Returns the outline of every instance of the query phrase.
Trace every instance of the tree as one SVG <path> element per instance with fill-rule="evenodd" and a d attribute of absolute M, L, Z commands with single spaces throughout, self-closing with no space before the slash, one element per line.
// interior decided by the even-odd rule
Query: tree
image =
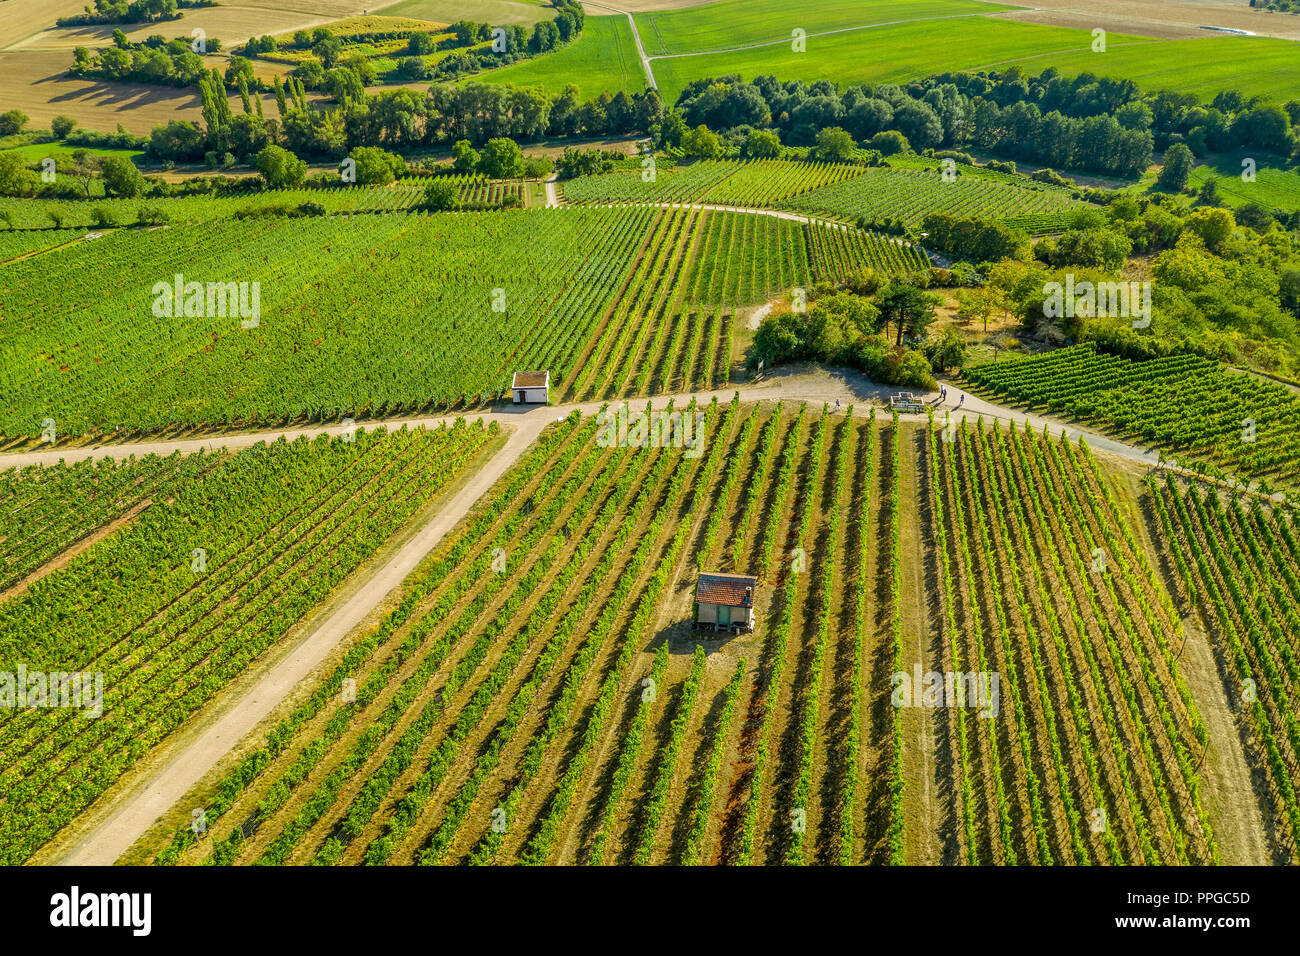
<path fill-rule="evenodd" d="M 458 172 L 465 174 L 473 173 L 478 167 L 480 160 L 480 153 L 473 148 L 468 140 L 462 139 L 455 142 L 452 149 L 453 163 L 453 168 Z"/>
<path fill-rule="evenodd" d="M 426 78 L 428 70 L 424 61 L 420 56 L 411 56 L 402 60 L 399 69 L 400 74 L 406 79 L 415 80 L 420 80 Z"/>
<path fill-rule="evenodd" d="M 51 129 L 54 136 L 58 139 L 65 139 L 76 127 L 77 121 L 65 115 L 60 115 L 53 118 L 51 122 Z"/>
<path fill-rule="evenodd" d="M 837 127 L 828 127 L 820 131 L 817 135 L 817 159 L 828 162 L 845 162 L 851 158 L 856 147 L 855 143 L 851 135 L 844 129 Z"/>
<path fill-rule="evenodd" d="M 687 156 L 705 159 L 718 159 L 722 154 L 722 147 L 720 137 L 702 124 L 693 129 L 687 130 L 682 137 L 681 146 Z"/>
<path fill-rule="evenodd" d="M 351 157 L 355 161 L 356 181 L 360 184 L 386 184 L 394 181 L 396 177 L 405 171 L 405 162 L 399 157 L 378 147 L 364 146 L 352 150 Z"/>
<path fill-rule="evenodd" d="M 479 170 L 492 179 L 505 179 L 523 176 L 523 162 L 522 153 L 517 143 L 506 137 L 498 137 L 488 140 L 485 146 L 479 164 Z"/>
<path fill-rule="evenodd" d="M 27 195 L 35 188 L 36 175 L 27 167 L 27 163 L 19 153 L 6 151 L 0 153 L 0 195 L 17 196 Z"/>
<path fill-rule="evenodd" d="M 877 293 L 876 304 L 880 311 L 885 329 L 892 322 L 898 326 L 896 344 L 901 346 L 905 332 L 914 337 L 922 336 L 926 328 L 935 317 L 935 307 L 940 298 L 913 284 L 897 280 L 891 280 Z"/>
<path fill-rule="evenodd" d="M 420 31 L 412 33 L 408 43 L 408 52 L 413 55 L 420 56 L 430 54 L 434 52 L 436 48 L 436 43 L 432 34 L 426 32 Z"/>
<path fill-rule="evenodd" d="M 128 158 L 116 156 L 107 156 L 102 160 L 101 170 L 106 190 L 110 194 L 126 198 L 132 198 L 140 195 L 147 189 L 147 184 L 143 176 L 133 162 Z"/>
<path fill-rule="evenodd" d="M 307 164 L 290 151 L 275 145 L 269 145 L 256 155 L 255 165 L 270 188 L 284 188 L 301 184 L 305 176 Z"/>
<path fill-rule="evenodd" d="M 1186 187 L 1194 161 L 1192 151 L 1183 143 L 1175 143 L 1165 151 L 1163 165 L 1156 184 L 1160 190 L 1172 193 L 1180 192 Z"/>
<path fill-rule="evenodd" d="M 1007 312 L 1006 292 L 993 284 L 987 284 L 971 289 L 958 290 L 957 295 L 961 314 L 982 323 L 983 331 L 987 335 L 989 318 L 996 312 Z"/>
<path fill-rule="evenodd" d="M 11 135 L 19 133 L 28 121 L 29 117 L 18 109 L 12 109 L 0 115 L 0 135 Z"/>
<path fill-rule="evenodd" d="M 1232 213 L 1226 209 L 1215 207 L 1202 207 L 1193 211 L 1186 221 L 1186 227 L 1201 238 L 1208 249 L 1215 250 L 1231 235 L 1236 224 Z"/>
<path fill-rule="evenodd" d="M 320 61 L 324 68 L 329 69 L 335 66 L 342 52 L 342 43 L 338 38 L 331 35 L 317 41 L 312 48 L 312 52 Z"/>
<path fill-rule="evenodd" d="M 779 139 L 776 133 L 769 130 L 760 130 L 754 129 L 749 132 L 743 148 L 744 155 L 753 159 L 773 159 L 780 156 L 782 147 Z"/>
<path fill-rule="evenodd" d="M 886 156 L 909 151 L 911 147 L 905 136 L 896 130 L 886 130 L 873 135 L 867 143 L 868 148 L 878 150 L 881 154 Z"/>
<path fill-rule="evenodd" d="M 945 329 L 942 337 L 938 340 L 926 343 L 923 351 L 931 366 L 935 372 L 942 372 L 954 368 L 959 368 L 963 365 L 965 357 L 965 346 L 960 336 L 952 327 Z"/>
<path fill-rule="evenodd" d="M 139 224 L 147 226 L 154 226 L 166 224 L 170 219 L 169 215 L 161 207 L 155 206 L 140 206 L 137 211 L 137 220 Z"/>
<path fill-rule="evenodd" d="M 447 179 L 436 179 L 425 189 L 424 200 L 425 207 L 431 210 L 440 211 L 455 209 L 459 204 L 459 191 L 455 183 Z"/>

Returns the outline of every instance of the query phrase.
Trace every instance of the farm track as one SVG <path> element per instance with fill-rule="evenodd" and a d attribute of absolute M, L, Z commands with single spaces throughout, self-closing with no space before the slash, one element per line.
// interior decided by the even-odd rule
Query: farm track
<path fill-rule="evenodd" d="M 542 408 L 520 413 L 506 411 L 464 416 L 498 421 L 515 429 L 505 447 L 477 477 L 408 546 L 370 581 L 359 584 L 354 597 L 308 636 L 298 651 L 262 676 L 239 700 L 222 704 L 227 711 L 210 727 L 171 749 L 161 758 L 166 767 L 136 781 L 99 814 L 92 830 L 93 839 L 82 839 L 62 853 L 68 861 L 108 861 L 115 858 L 200 777 L 302 679 L 356 623 L 374 608 L 402 578 L 401 567 L 412 568 L 466 512 L 475 499 L 517 460 L 548 421 L 576 407 L 587 415 L 599 409 L 599 402 L 580 405 Z M 157 453 L 219 447 L 235 449 L 283 436 L 291 440 L 301 435 L 339 434 L 339 425 L 270 432 L 215 436 L 208 438 L 98 446 L 0 456 L 0 465 Z M 747 400 L 772 400 L 788 396 L 800 399 L 844 400 L 863 400 L 845 387 L 803 386 L 797 378 L 777 378 L 762 385 L 735 389 Z M 967 415 L 992 409 L 1011 420 L 1024 421 L 1023 417 L 970 398 Z M 437 425 L 460 415 L 408 420 L 409 424 Z M 1122 446 L 1128 458 L 1149 463 L 1149 453 Z M 693 396 L 677 396 L 679 405 Z M 728 398 L 732 389 L 715 395 Z"/>

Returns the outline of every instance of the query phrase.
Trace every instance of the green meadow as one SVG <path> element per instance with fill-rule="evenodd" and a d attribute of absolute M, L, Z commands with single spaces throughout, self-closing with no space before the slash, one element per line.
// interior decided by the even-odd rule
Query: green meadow
<path fill-rule="evenodd" d="M 784 80 L 833 80 L 845 85 L 860 82 L 898 82 L 946 71 L 993 68 L 1015 61 L 1043 57 L 1057 63 L 1056 54 L 1088 50 L 1092 41 L 1090 31 L 974 17 L 957 20 L 935 20 L 885 25 L 859 31 L 807 38 L 805 52 L 795 52 L 790 45 L 768 46 L 737 52 L 655 59 L 651 62 L 660 91 L 668 102 L 673 102 L 682 88 L 699 77 L 739 74 L 748 80 L 759 74 L 772 74 Z M 1109 46 L 1140 42 L 1149 51 L 1145 38 L 1111 34 Z"/>
<path fill-rule="evenodd" d="M 790 40 L 793 29 L 801 29 L 810 35 L 880 23 L 940 17 L 983 15 L 1015 7 L 969 0 L 874 0 L 869 6 L 858 0 L 819 0 L 793 5 L 786 0 L 724 0 L 704 6 L 636 14 L 636 22 L 648 55 L 675 54 L 734 48 L 753 44 Z"/>
<path fill-rule="evenodd" d="M 629 22 L 625 16 L 597 16 L 588 14 L 581 38 L 557 51 L 472 77 L 476 80 L 509 83 L 519 86 L 539 86 L 553 93 L 561 92 L 569 83 L 576 84 L 583 98 L 593 97 L 603 92 L 640 91 L 645 88 L 644 77 Z"/>
<path fill-rule="evenodd" d="M 16 153 L 22 156 L 31 164 L 47 157 L 69 157 L 80 149 L 94 156 L 122 156 L 128 158 L 143 156 L 143 150 L 106 149 L 94 147 L 74 146 L 61 141 L 45 143 L 34 143 L 13 147 L 3 151 Z"/>
<path fill-rule="evenodd" d="M 1207 179 L 1216 178 L 1218 191 L 1223 201 L 1235 206 L 1253 203 L 1288 211 L 1300 210 L 1300 168 L 1288 168 L 1280 157 L 1246 151 L 1217 155 L 1193 169 L 1190 181 L 1191 186 L 1198 189 Z M 1242 161 L 1247 158 L 1255 159 L 1255 181 L 1249 182 L 1242 180 L 1243 167 Z"/>
<path fill-rule="evenodd" d="M 1116 35 L 1112 35 L 1106 54 L 1094 54 L 1089 51 L 1022 59 L 1021 63 L 1028 72 L 1036 73 L 1050 65 L 1069 75 L 1087 71 L 1098 75 L 1131 79 L 1144 89 L 1166 89 L 1192 93 L 1207 101 L 1220 91 L 1235 90 L 1248 96 L 1261 95 L 1280 102 L 1295 98 L 1300 92 L 1300 43 L 1264 37 L 1211 36 L 1174 40 L 1152 40 L 1140 45 L 1120 43 Z"/>
<path fill-rule="evenodd" d="M 662 96 L 671 104 L 691 80 L 737 73 L 749 80 L 760 74 L 809 81 L 831 79 L 842 85 L 860 82 L 901 82 L 951 70 L 996 70 L 1016 63 L 1032 74 L 1051 66 L 1070 76 L 1083 72 L 1134 79 L 1142 88 L 1188 91 L 1208 99 L 1225 88 L 1282 101 L 1295 97 L 1300 89 L 1300 44 L 1271 38 L 1228 36 L 1167 40 L 1115 33 L 1108 34 L 1106 52 L 1092 52 L 1092 31 L 995 19 L 980 14 L 1007 8 L 968 0 L 880 0 L 866 7 L 855 0 L 819 0 L 795 14 L 783 0 L 724 0 L 720 3 L 640 15 L 635 18 Z M 644 81 L 626 17 L 590 15 L 582 38 L 559 52 L 482 75 L 484 79 L 559 90 L 574 81 L 586 96 L 605 91 L 642 90 Z M 790 32 L 797 27 L 807 32 L 804 52 L 794 51 Z M 734 49 L 747 44 L 765 44 L 749 49 Z"/>

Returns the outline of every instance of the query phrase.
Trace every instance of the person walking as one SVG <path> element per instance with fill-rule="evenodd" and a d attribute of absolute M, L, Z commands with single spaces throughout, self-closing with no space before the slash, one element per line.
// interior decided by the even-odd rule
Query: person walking
<path fill-rule="evenodd" d="M 946 404 L 946 385 L 941 385 L 940 395 L 941 397 L 941 404 Z"/>

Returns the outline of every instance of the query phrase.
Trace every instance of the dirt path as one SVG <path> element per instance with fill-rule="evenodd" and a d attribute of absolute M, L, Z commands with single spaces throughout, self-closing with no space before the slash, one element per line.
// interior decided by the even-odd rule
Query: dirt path
<path fill-rule="evenodd" d="M 425 557 L 532 444 L 544 423 L 537 418 L 515 429 L 502 449 L 463 485 L 442 508 L 377 571 L 304 636 L 299 644 L 277 661 L 238 696 L 221 702 L 202 728 L 189 736 L 174 755 L 122 793 L 112 806 L 90 811 L 79 837 L 57 862 L 63 865 L 110 865 L 209 771 L 225 753 L 258 725 L 383 599 L 396 590 Z"/>
<path fill-rule="evenodd" d="M 461 417 L 497 422 L 512 432 L 504 447 L 380 568 L 351 589 L 349 595 L 244 690 L 217 706 L 152 763 L 151 768 L 103 806 L 91 810 L 51 858 L 67 864 L 105 865 L 113 862 L 318 666 L 346 635 L 389 595 L 532 444 L 545 425 L 576 410 L 588 415 L 597 412 L 604 402 L 569 405 L 521 407 L 502 405 L 493 411 L 469 415 L 407 419 L 385 422 L 386 427 L 419 426 L 433 427 Z M 721 402 L 739 391 L 743 400 L 867 403 L 887 401 L 890 390 L 854 374 L 820 371 L 773 375 L 763 383 L 670 397 L 682 405 L 693 397 L 705 403 L 716 395 Z M 262 441 L 341 433 L 345 426 L 329 425 L 178 440 L 119 444 L 0 455 L 0 468 L 94 458 L 196 451 L 203 448 L 242 449 Z M 1043 427 L 1045 421 L 968 396 L 960 417 L 985 416 Z M 1155 463 L 1154 454 L 1087 433 L 1090 444 L 1140 462 Z M 655 399 L 666 404 L 670 395 Z"/>
<path fill-rule="evenodd" d="M 153 503 L 150 498 L 138 503 L 119 516 L 73 543 L 19 581 L 4 590 L 0 590 L 0 604 L 24 593 L 37 582 L 64 567 L 76 557 L 90 548 L 96 543 L 130 524 Z"/>
<path fill-rule="evenodd" d="M 553 175 L 544 181 L 546 196 L 546 208 L 555 208 L 560 205 L 557 187 L 558 176 Z"/>
<path fill-rule="evenodd" d="M 737 383 L 728 387 L 685 394 L 653 396 L 657 405 L 672 400 L 682 405 L 694 398 L 706 403 L 714 397 L 726 402 L 738 391 L 743 401 L 776 401 L 783 400 L 853 404 L 875 403 L 887 405 L 894 388 L 878 385 L 852 371 L 801 368 L 770 370 L 759 383 Z M 189 453 L 219 447 L 235 450 L 279 439 L 312 438 L 320 434 L 340 435 L 346 430 L 342 424 L 307 426 L 276 430 L 223 433 L 199 438 L 73 446 L 45 451 L 0 452 L 0 468 L 47 465 L 108 457 L 121 458 L 154 454 Z M 1159 454 L 1085 429 L 990 402 L 947 383 L 947 402 L 940 402 L 938 392 L 922 396 L 939 421 L 948 413 L 957 421 L 983 417 L 1065 433 L 1072 439 L 1085 438 L 1091 448 L 1150 466 L 1158 464 Z M 463 418 L 472 421 L 480 419 L 538 433 L 544 425 L 577 410 L 586 415 L 596 413 L 605 403 L 594 401 L 556 405 L 514 406 L 503 402 L 490 411 L 426 417 L 396 418 L 361 423 L 356 427 L 435 427 Z M 924 413 L 902 415 L 903 420 L 924 418 Z"/>

